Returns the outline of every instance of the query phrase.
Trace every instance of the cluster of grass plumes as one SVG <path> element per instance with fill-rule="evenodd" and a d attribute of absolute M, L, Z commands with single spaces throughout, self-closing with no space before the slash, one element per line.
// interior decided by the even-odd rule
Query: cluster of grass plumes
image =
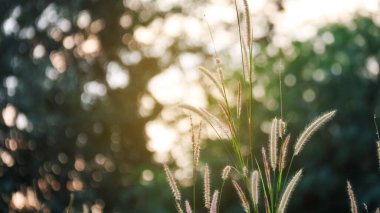
<path fill-rule="evenodd" d="M 268 213 L 285 212 L 291 196 L 303 174 L 303 170 L 299 169 L 290 179 L 289 176 L 294 158 L 298 156 L 307 142 L 316 131 L 334 116 L 336 112 L 332 111 L 322 114 L 308 125 L 295 141 L 291 150 L 291 136 L 286 130 L 286 123 L 282 117 L 282 108 L 280 118 L 273 118 L 267 148 L 262 147 L 261 158 L 253 155 L 254 136 L 252 132 L 253 128 L 253 98 L 252 89 L 254 85 L 252 31 L 248 4 L 246 0 L 241 0 L 241 9 L 235 0 L 240 39 L 242 69 L 243 71 L 242 78 L 238 83 L 235 104 L 230 103 L 231 99 L 227 95 L 226 88 L 224 83 L 223 66 L 220 60 L 216 59 L 216 73 L 204 67 L 200 67 L 200 72 L 212 82 L 222 97 L 222 101 L 218 103 L 223 118 L 221 118 L 204 109 L 182 104 L 181 108 L 188 110 L 199 116 L 212 127 L 217 135 L 227 146 L 232 156 L 233 162 L 224 168 L 221 177 L 222 183 L 220 189 L 211 190 L 210 183 L 210 169 L 206 163 L 203 169 L 204 207 L 211 213 L 218 212 L 224 185 L 229 178 L 241 202 L 242 208 L 246 213 L 264 211 Z M 183 202 L 178 189 L 168 167 L 164 166 L 168 181 L 174 196 L 177 210 L 182 213 L 184 208 L 187 213 L 195 211 L 200 205 L 196 205 L 195 188 L 197 180 L 197 172 L 199 168 L 200 145 L 199 137 L 195 137 L 196 131 L 192 123 L 193 163 L 193 201 L 187 200 Z M 248 133 L 248 139 L 243 139 L 242 125 L 247 125 Z M 249 152 L 247 156 L 242 154 L 242 145 L 249 145 Z M 243 100 L 246 101 L 245 116 L 241 116 L 242 112 Z M 230 176 L 231 170 L 237 175 Z M 234 104 L 237 109 L 232 108 Z"/>

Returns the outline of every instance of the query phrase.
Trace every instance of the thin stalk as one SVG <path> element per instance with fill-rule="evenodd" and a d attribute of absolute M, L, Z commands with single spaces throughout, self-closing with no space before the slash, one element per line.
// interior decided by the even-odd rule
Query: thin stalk
<path fill-rule="evenodd" d="M 283 119 L 283 102 L 282 98 L 283 100 L 282 93 L 282 77 L 280 69 L 278 72 L 279 76 L 279 84 L 280 100 L 280 118 Z"/>
<path fill-rule="evenodd" d="M 276 205 L 276 207 L 279 201 L 279 195 L 281 190 L 282 182 L 282 171 L 279 171 L 279 174 L 277 182 L 276 199 L 276 204 L 275 202 Z"/>
<path fill-rule="evenodd" d="M 234 1 L 235 5 L 235 9 L 237 18 L 239 33 L 240 44 L 241 56 L 242 68 L 244 71 L 244 63 L 245 65 L 244 61 L 243 46 L 243 42 L 241 32 L 241 27 L 240 20 L 238 12 L 238 8 L 237 5 L 236 0 Z M 244 75 L 243 76 L 245 81 L 246 76 Z"/>
<path fill-rule="evenodd" d="M 264 193 L 264 202 L 267 202 L 269 204 L 267 191 L 266 188 L 267 186 L 269 191 L 269 189 L 268 184 L 265 184 L 262 172 L 259 164 L 256 158 L 255 159 L 257 167 L 260 177 L 261 183 L 263 187 L 262 186 Z M 271 212 L 271 208 L 268 204 L 269 212 Z"/>
<path fill-rule="evenodd" d="M 196 201 L 195 197 L 196 189 L 196 179 L 197 181 L 196 174 L 196 169 L 194 164 L 193 171 L 193 209 L 195 212 L 196 208 Z"/>
<path fill-rule="evenodd" d="M 270 202 L 272 213 L 274 213 L 274 208 L 273 204 L 274 200 L 273 188 L 271 188 L 269 195 L 270 193 L 270 200 L 271 204 Z"/>
<path fill-rule="evenodd" d="M 236 14 L 238 25 L 239 36 L 240 44 L 241 58 L 242 68 L 244 71 L 244 63 L 245 65 L 244 61 L 243 46 L 243 42 L 241 32 L 241 26 L 238 10 L 237 4 L 236 0 L 234 1 Z M 243 74 L 244 82 L 246 77 L 245 75 L 244 75 Z M 239 122 L 240 124 L 240 121 Z"/>
<path fill-rule="evenodd" d="M 252 64 L 250 60 L 249 65 L 250 63 L 249 80 L 249 115 L 248 122 L 249 130 L 248 128 L 249 136 L 249 142 L 250 152 L 254 151 L 253 150 L 253 112 L 253 92 L 252 71 Z M 250 59 L 252 55 L 252 49 L 250 46 Z M 251 164 L 253 164 L 253 156 L 251 153 Z"/>
<path fill-rule="evenodd" d="M 219 200 L 217 212 L 219 212 L 220 206 L 222 202 L 221 202 L 223 190 L 225 184 L 225 180 L 224 179 L 220 190 Z"/>
<path fill-rule="evenodd" d="M 277 186 L 278 185 L 274 184 L 273 187 L 273 196 L 272 201 L 273 199 L 272 204 L 272 211 L 274 212 L 276 208 L 276 205 L 278 196 L 277 189 L 278 191 Z M 277 170 L 273 171 L 273 177 L 274 183 L 276 180 L 276 176 L 278 179 L 276 171 Z"/>
<path fill-rule="evenodd" d="M 282 143 L 279 159 L 278 158 L 279 162 L 279 172 L 277 181 L 276 194 L 276 205 L 277 207 L 280 192 L 282 183 L 282 175 L 284 168 L 281 167 L 281 163 L 282 157 L 285 153 L 283 153 L 284 140 L 283 142 L 282 140 Z"/>
<path fill-rule="evenodd" d="M 380 141 L 380 137 L 377 124 L 376 121 L 376 116 L 374 113 L 374 121 L 376 132 L 376 136 L 377 134 L 378 141 Z"/>
<path fill-rule="evenodd" d="M 295 156 L 294 153 L 293 155 L 290 162 L 288 170 L 286 175 L 285 182 L 286 183 L 287 182 L 289 173 L 291 169 L 293 160 Z"/>

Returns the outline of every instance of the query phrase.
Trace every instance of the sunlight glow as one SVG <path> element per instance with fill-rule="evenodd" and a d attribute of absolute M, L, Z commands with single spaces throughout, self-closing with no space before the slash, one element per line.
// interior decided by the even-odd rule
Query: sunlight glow
<path fill-rule="evenodd" d="M 67 65 L 65 56 L 63 52 L 52 52 L 50 55 L 50 59 L 52 64 L 56 70 L 60 73 L 62 73 L 66 71 Z"/>
<path fill-rule="evenodd" d="M 15 124 L 16 120 L 17 112 L 16 108 L 12 105 L 11 104 L 7 104 L 7 106 L 3 109 L 2 114 L 5 125 L 7 125 L 9 127 L 13 127 Z"/>
<path fill-rule="evenodd" d="M 11 198 L 11 202 L 10 204 L 12 208 L 20 210 L 24 209 L 25 210 L 31 210 L 35 209 L 36 210 L 41 208 L 41 203 L 40 203 L 34 190 L 30 187 L 28 187 L 25 193 L 18 191 L 14 193 L 13 194 Z"/>
<path fill-rule="evenodd" d="M 14 157 L 13 159 L 12 155 L 5 151 L 0 150 L 0 157 L 3 163 L 8 167 L 13 167 L 13 166 L 15 162 L 14 161 Z"/>
<path fill-rule="evenodd" d="M 26 199 L 24 195 L 20 192 L 17 192 L 13 194 L 11 200 L 12 204 L 16 209 L 20 209 L 24 208 L 26 201 Z"/>
<path fill-rule="evenodd" d="M 91 22 L 91 16 L 89 12 L 87 11 L 81 11 L 78 16 L 77 22 L 77 26 L 82 29 L 88 27 Z"/>
<path fill-rule="evenodd" d="M 81 52 L 86 55 L 90 55 L 92 54 L 96 55 L 100 50 L 100 42 L 96 36 L 92 35 L 90 35 L 88 39 L 84 41 L 83 42 L 80 47 Z"/>
<path fill-rule="evenodd" d="M 254 47 L 254 52 L 266 51 L 269 56 L 276 54 L 281 47 L 286 56 L 290 58 L 295 55 L 294 49 L 288 47 L 293 40 L 304 41 L 316 35 L 318 28 L 327 24 L 339 22 L 348 23 L 357 13 L 374 16 L 380 5 L 378 0 L 348 0 L 343 2 L 339 0 L 322 0 L 318 1 L 300 0 L 284 0 L 284 11 L 277 12 L 275 2 L 261 0 L 249 2 L 255 28 L 254 33 L 254 38 L 259 38 L 267 33 L 268 27 L 261 16 L 266 15 L 274 24 L 273 45 L 262 49 L 258 46 Z M 133 36 L 140 43 L 153 46 L 148 50 L 151 55 L 159 57 L 165 53 L 165 39 L 160 38 L 162 34 L 173 37 L 184 36 L 192 42 L 206 44 L 205 48 L 210 54 L 214 54 L 214 48 L 218 54 L 225 53 L 227 57 L 231 59 L 225 67 L 226 75 L 232 73 L 227 71 L 240 66 L 240 47 L 238 43 L 238 35 L 230 28 L 221 27 L 226 23 L 234 26 L 236 21 L 236 15 L 234 7 L 230 0 L 212 0 L 202 5 L 202 9 L 194 9 L 192 18 L 181 15 L 174 15 L 151 24 L 150 26 L 137 28 Z M 174 64 L 151 79 L 148 85 L 148 90 L 158 102 L 164 105 L 174 106 L 178 104 L 189 104 L 195 106 L 207 107 L 207 99 L 203 88 L 199 82 L 200 77 L 197 67 L 203 63 L 204 59 L 192 54 L 183 53 L 179 55 L 179 65 Z M 161 161 L 169 156 L 161 154 L 170 152 L 171 156 L 175 159 L 177 164 L 184 156 L 178 147 L 184 148 L 180 141 L 175 141 L 175 133 L 167 128 L 168 123 L 180 121 L 172 121 L 179 109 L 166 109 L 161 112 L 160 122 L 146 126 L 146 131 L 151 139 L 148 146 L 150 150 L 155 151 L 161 156 Z M 256 85 L 253 89 L 254 96 L 258 99 L 262 99 L 264 106 L 271 111 L 278 109 L 279 103 L 274 99 L 264 99 L 266 82 L 269 79 L 260 79 L 261 85 Z M 327 32 L 314 40 L 314 53 L 323 54 L 327 45 L 335 41 L 334 35 Z M 370 78 L 379 74 L 379 63 L 369 58 L 366 62 L 367 74 Z M 313 102 L 316 98 L 316 93 L 311 89 L 306 89 L 302 95 L 304 102 Z M 284 86 L 293 87 L 297 82 L 297 77 L 287 73 L 284 77 Z M 310 78 L 318 82 L 326 80 L 325 71 L 318 70 L 314 73 L 310 73 Z M 342 69 L 338 63 L 332 67 L 331 72 L 335 75 L 342 74 Z M 212 134 L 213 131 L 206 127 L 204 132 L 211 138 L 216 136 Z M 257 63 L 266 62 L 266 58 L 256 58 Z M 207 24 L 209 23 L 213 36 L 212 42 Z M 213 86 L 209 85 L 211 95 L 215 95 Z M 265 125 L 260 128 L 265 132 L 269 128 Z M 142 5 L 135 2 L 134 6 L 138 7 Z M 184 137 L 185 133 L 180 133 L 180 138 Z M 207 64 L 211 70 L 214 65 Z"/>
<path fill-rule="evenodd" d="M 129 83 L 129 78 L 128 71 L 123 69 L 120 65 L 115 62 L 110 62 L 107 66 L 106 80 L 111 89 L 125 88 Z"/>
<path fill-rule="evenodd" d="M 42 58 L 45 55 L 46 51 L 44 46 L 40 44 L 36 45 L 33 51 L 33 57 L 36 59 Z"/>
<path fill-rule="evenodd" d="M 146 126 L 146 132 L 149 138 L 148 147 L 150 150 L 160 152 L 168 152 L 170 149 L 173 143 L 175 143 L 178 138 L 176 132 L 173 128 L 156 121 L 151 121 L 153 122 L 149 122 Z"/>
<path fill-rule="evenodd" d="M 366 67 L 369 73 L 372 77 L 376 78 L 376 77 L 379 73 L 379 65 L 375 57 L 371 57 L 366 60 Z"/>
<path fill-rule="evenodd" d="M 277 24 L 276 29 L 277 33 L 288 36 L 294 39 L 305 40 L 316 34 L 317 28 L 329 23 L 338 22 L 347 22 L 359 11 L 365 14 L 369 12 L 373 13 L 379 10 L 379 0 L 347 0 L 343 1 L 339 0 L 321 0 L 317 1 L 301 0 L 288 0 L 284 2 L 285 12 L 276 17 L 276 22 Z"/>
<path fill-rule="evenodd" d="M 17 116 L 16 123 L 16 125 L 19 130 L 23 130 L 27 128 L 28 126 L 28 120 L 25 114 L 21 113 L 20 112 Z"/>

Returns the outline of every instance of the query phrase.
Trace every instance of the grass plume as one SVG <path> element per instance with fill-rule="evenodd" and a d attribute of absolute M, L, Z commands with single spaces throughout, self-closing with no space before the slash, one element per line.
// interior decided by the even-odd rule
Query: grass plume
<path fill-rule="evenodd" d="M 192 213 L 191 205 L 190 204 L 188 200 L 187 201 L 186 199 L 185 204 L 186 213 Z"/>
<path fill-rule="evenodd" d="M 306 128 L 298 138 L 294 148 L 294 154 L 295 156 L 299 154 L 303 147 L 306 142 L 308 141 L 312 134 L 322 126 L 335 115 L 336 111 L 331 111 L 320 116 L 316 119 L 309 125 Z"/>
<path fill-rule="evenodd" d="M 247 46 L 250 47 L 251 47 L 252 43 L 251 25 L 250 21 L 250 17 L 249 6 L 247 0 L 243 0 L 244 10 L 244 17 L 246 24 L 245 22 L 246 26 L 246 32 Z"/>
<path fill-rule="evenodd" d="M 281 118 L 279 119 L 278 120 L 278 137 L 281 138 L 285 135 L 286 131 L 286 124 Z"/>
<path fill-rule="evenodd" d="M 166 178 L 171 189 L 174 197 L 176 201 L 181 201 L 181 194 L 178 188 L 174 178 L 170 170 L 166 164 L 164 164 L 164 169 L 166 176 Z"/>
<path fill-rule="evenodd" d="M 180 213 L 184 213 L 184 212 L 181 206 L 180 202 L 177 201 L 176 204 L 177 212 Z"/>
<path fill-rule="evenodd" d="M 210 202 L 211 204 L 210 197 L 210 174 L 209 167 L 206 163 L 204 170 L 204 205 L 208 210 L 210 207 Z"/>
<path fill-rule="evenodd" d="M 193 124 L 193 122 L 191 117 L 190 115 L 191 133 L 192 148 L 193 160 L 193 169 L 195 170 L 198 165 L 199 161 L 200 153 L 200 139 L 202 128 L 202 122 L 200 122 L 198 132 L 198 136 L 196 139 L 195 134 L 195 128 Z"/>
<path fill-rule="evenodd" d="M 204 114 L 210 121 L 212 123 L 225 135 L 224 139 L 229 139 L 229 141 L 232 137 L 232 135 L 229 126 L 227 125 L 217 117 L 206 110 L 202 109 L 201 110 Z"/>
<path fill-rule="evenodd" d="M 218 203 L 219 191 L 217 190 L 215 190 L 213 194 L 211 205 L 210 209 L 210 213 L 217 213 L 218 207 Z"/>
<path fill-rule="evenodd" d="M 239 197 L 243 208 L 246 213 L 250 212 L 250 209 L 248 201 L 244 193 L 244 192 L 239 185 L 235 180 L 232 180 L 232 183 Z"/>
<path fill-rule="evenodd" d="M 222 85 L 222 83 L 214 77 L 214 75 L 206 68 L 201 66 L 200 68 L 199 66 L 199 70 L 206 76 L 211 80 L 218 90 L 223 97 L 224 95 L 224 91 Z"/>
<path fill-rule="evenodd" d="M 291 195 L 295 188 L 295 187 L 302 175 L 302 169 L 298 171 L 291 180 L 285 189 L 281 198 L 280 201 L 278 208 L 277 213 L 284 213 L 287 205 L 289 201 Z"/>
<path fill-rule="evenodd" d="M 270 134 L 269 148 L 270 156 L 271 168 L 272 166 L 273 172 L 276 168 L 277 162 L 277 151 L 278 129 L 278 122 L 277 118 L 274 118 L 272 121 L 271 129 Z"/>
<path fill-rule="evenodd" d="M 242 87 L 240 81 L 238 83 L 237 99 L 236 107 L 237 111 L 237 119 L 240 119 L 242 104 Z"/>
<path fill-rule="evenodd" d="M 251 177 L 251 195 L 254 205 L 256 205 L 257 206 L 259 202 L 259 175 L 257 170 L 256 170 L 252 172 Z"/>
<path fill-rule="evenodd" d="M 282 171 L 284 170 L 286 164 L 286 160 L 288 151 L 288 147 L 291 135 L 289 134 L 288 134 L 283 143 L 281 147 L 280 155 L 279 170 Z"/>
<path fill-rule="evenodd" d="M 347 181 L 347 191 L 349 198 L 350 202 L 351 210 L 352 213 L 358 213 L 358 210 L 355 197 L 352 187 L 349 181 Z"/>
<path fill-rule="evenodd" d="M 264 148 L 262 148 L 262 159 L 264 166 L 265 175 L 267 182 L 269 190 L 271 190 L 272 186 L 271 188 L 271 178 L 269 164 L 267 159 L 266 152 Z"/>
<path fill-rule="evenodd" d="M 231 133 L 228 125 L 227 125 L 217 117 L 206 110 L 205 110 L 201 108 L 197 108 L 186 104 L 183 104 L 178 106 L 189 111 L 193 112 L 198 115 L 210 124 L 213 129 L 220 139 L 230 139 L 231 137 Z"/>
<path fill-rule="evenodd" d="M 231 171 L 231 166 L 227 165 L 228 166 L 225 166 L 222 172 L 221 179 L 225 181 L 227 178 L 228 180 L 229 175 Z"/>

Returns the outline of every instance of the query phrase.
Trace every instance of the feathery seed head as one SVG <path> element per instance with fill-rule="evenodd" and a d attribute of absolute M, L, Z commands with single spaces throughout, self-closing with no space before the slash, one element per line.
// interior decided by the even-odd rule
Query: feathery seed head
<path fill-rule="evenodd" d="M 197 167 L 199 163 L 200 153 L 200 144 L 201 140 L 200 140 L 202 129 L 202 122 L 200 122 L 199 127 L 197 141 L 196 139 L 195 145 L 193 151 L 193 156 L 194 166 Z"/>
<path fill-rule="evenodd" d="M 235 180 L 232 180 L 232 183 L 242 203 L 243 208 L 246 213 L 248 213 L 250 210 L 249 204 L 247 199 L 243 191 L 239 185 Z"/>
<path fill-rule="evenodd" d="M 219 92 L 223 97 L 224 94 L 222 84 L 222 82 L 216 79 L 212 73 L 206 68 L 201 66 L 200 68 L 199 66 L 199 70 L 206 76 L 211 80 L 218 90 Z"/>
<path fill-rule="evenodd" d="M 222 180 L 224 181 L 228 178 L 231 171 L 231 166 L 227 165 L 228 166 L 225 166 L 222 172 Z"/>
<path fill-rule="evenodd" d="M 218 200 L 219 192 L 218 190 L 215 190 L 213 194 L 213 196 L 210 209 L 210 213 L 217 213 L 218 204 Z"/>
<path fill-rule="evenodd" d="M 253 79 L 252 74 L 249 69 L 250 69 L 250 58 L 249 51 L 243 44 L 242 50 L 243 70 L 244 78 L 246 82 L 253 82 Z"/>
<path fill-rule="evenodd" d="M 237 18 L 238 25 L 239 29 L 239 35 L 240 41 L 241 53 L 243 68 L 244 80 L 247 82 L 251 82 L 253 81 L 252 76 L 250 70 L 250 48 L 252 47 L 250 23 L 249 9 L 247 0 L 242 0 L 243 6 L 243 16 L 242 20 L 241 20 L 240 13 L 240 8 L 241 6 L 238 7 L 238 0 L 235 0 L 234 3 L 235 3 L 235 7 Z M 241 21 L 244 21 L 245 21 L 245 28 L 243 29 L 241 25 Z"/>
<path fill-rule="evenodd" d="M 190 204 L 188 200 L 186 200 L 185 203 L 186 213 L 192 213 L 191 205 Z"/>
<path fill-rule="evenodd" d="M 228 137 L 232 137 L 232 134 L 235 138 L 236 137 L 235 128 L 232 120 L 231 119 L 230 113 L 225 104 L 224 104 L 220 102 L 218 104 L 219 107 L 222 111 L 224 115 L 227 120 L 228 127 L 229 129 L 228 128 L 228 133 L 225 134 L 228 134 Z"/>
<path fill-rule="evenodd" d="M 218 118 L 214 115 L 210 113 L 206 110 L 199 108 L 194 107 L 189 105 L 183 104 L 182 104 L 178 106 L 180 107 L 193 112 L 197 114 L 206 121 L 210 124 L 215 131 L 218 136 L 222 139 L 231 139 L 232 135 L 229 129 L 229 127 Z M 223 134 L 224 135 L 220 135 L 219 132 L 220 130 Z"/>
<path fill-rule="evenodd" d="M 166 164 L 164 164 L 164 169 L 168 183 L 172 191 L 174 197 L 176 201 L 180 201 L 181 199 L 181 195 L 174 178 L 170 170 Z"/>
<path fill-rule="evenodd" d="M 248 176 L 248 170 L 246 166 L 244 166 L 242 170 L 243 174 L 245 177 Z"/>
<path fill-rule="evenodd" d="M 266 152 L 264 148 L 262 148 L 262 160 L 264 165 L 264 169 L 267 182 L 269 189 L 271 189 L 271 178 L 269 164 L 267 159 Z"/>
<path fill-rule="evenodd" d="M 237 99 L 236 101 L 237 101 L 236 105 L 237 111 L 237 118 L 240 119 L 241 112 L 242 102 L 242 90 L 240 80 L 238 83 Z"/>
<path fill-rule="evenodd" d="M 279 206 L 277 212 L 278 213 L 284 213 L 289 200 L 292 193 L 301 176 L 302 176 L 302 169 L 296 173 L 287 186 L 280 200 Z"/>
<path fill-rule="evenodd" d="M 179 201 L 176 201 L 176 205 L 177 211 L 179 213 L 184 213 L 184 212 Z"/>
<path fill-rule="evenodd" d="M 279 119 L 278 122 L 278 135 L 281 139 L 283 136 L 284 134 L 285 136 L 286 128 L 286 123 L 281 119 Z"/>
<path fill-rule="evenodd" d="M 356 213 L 358 212 L 355 196 L 351 185 L 349 181 L 347 181 L 347 190 L 350 202 L 351 207 L 351 211 L 352 213 Z"/>
<path fill-rule="evenodd" d="M 284 143 L 282 144 L 280 157 L 279 168 L 280 171 L 283 171 L 284 167 L 285 169 L 286 160 L 288 149 L 288 145 L 290 140 L 290 136 L 291 136 L 289 133 L 288 135 L 285 139 Z"/>
<path fill-rule="evenodd" d="M 215 58 L 216 63 L 217 67 L 217 72 L 219 76 L 220 82 L 223 82 L 224 80 L 224 73 L 223 75 L 224 71 L 223 66 L 221 60 L 219 58 Z"/>
<path fill-rule="evenodd" d="M 271 166 L 274 172 L 275 168 L 276 170 L 277 160 L 277 148 L 278 132 L 277 127 L 278 129 L 278 119 L 276 118 L 275 117 L 272 121 L 271 131 L 270 133 L 269 150 L 270 154 Z"/>
<path fill-rule="evenodd" d="M 244 16 L 246 24 L 247 42 L 248 48 L 250 48 L 252 44 L 252 39 L 251 28 L 250 17 L 249 6 L 247 0 L 243 0 L 244 8 Z"/>
<path fill-rule="evenodd" d="M 258 189 L 259 187 L 259 175 L 257 170 L 256 170 L 252 172 L 251 177 L 251 194 L 253 201 L 253 202 L 256 206 L 258 205 L 259 195 Z"/>
<path fill-rule="evenodd" d="M 186 104 L 182 104 L 180 105 L 179 106 L 179 107 L 190 111 L 196 114 L 208 122 L 210 121 L 208 119 L 200 109 Z"/>
<path fill-rule="evenodd" d="M 191 114 L 190 116 L 191 132 L 192 147 L 193 155 L 193 167 L 195 168 L 198 164 L 199 155 L 200 147 L 199 140 L 196 140 L 195 137 L 195 130 L 192 119 Z"/>
<path fill-rule="evenodd" d="M 224 138 L 230 140 L 232 138 L 232 134 L 228 126 L 217 117 L 209 112 L 203 109 L 201 109 L 201 110 L 205 116 L 206 116 L 213 126 L 215 126 L 224 134 Z"/>
<path fill-rule="evenodd" d="M 210 173 L 208 165 L 206 163 L 204 171 L 204 196 L 205 206 L 208 210 L 210 207 Z"/>
<path fill-rule="evenodd" d="M 295 156 L 299 154 L 303 147 L 306 141 L 307 142 L 308 141 L 312 134 L 322 126 L 335 115 L 336 111 L 331 111 L 320 116 L 311 123 L 302 133 L 297 140 L 297 141 L 294 148 L 294 154 Z"/>

